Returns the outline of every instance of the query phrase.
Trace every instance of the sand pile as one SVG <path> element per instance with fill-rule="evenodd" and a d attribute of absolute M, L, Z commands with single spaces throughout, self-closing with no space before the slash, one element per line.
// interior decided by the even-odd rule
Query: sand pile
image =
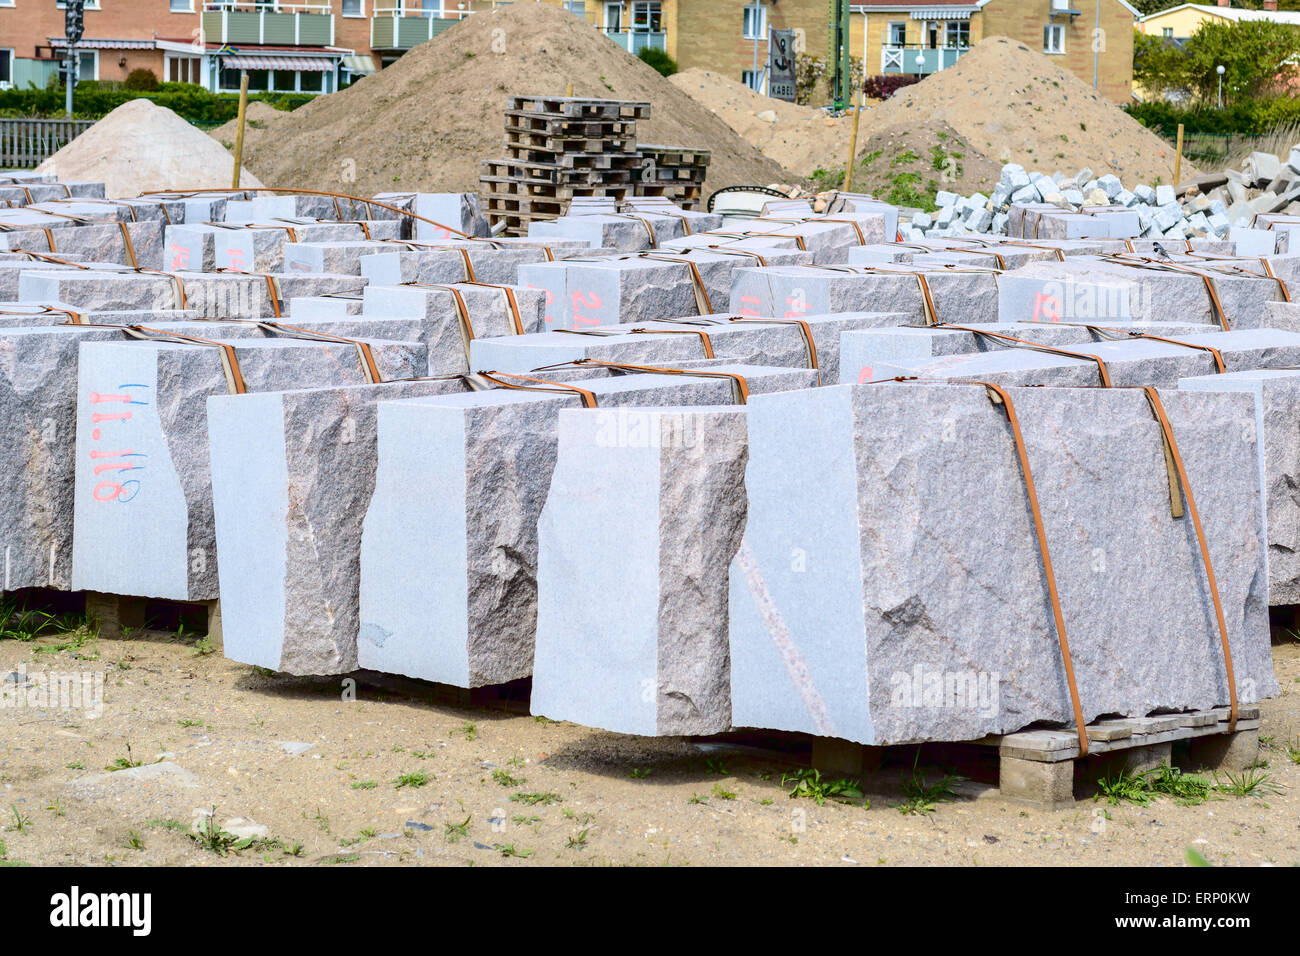
<path fill-rule="evenodd" d="M 271 135 L 273 129 L 280 120 L 288 115 L 287 111 L 280 110 L 262 101 L 254 100 L 248 103 L 246 111 L 245 149 Z M 237 133 L 237 119 L 232 119 L 226 123 L 209 131 L 209 135 L 218 141 L 226 149 L 233 150 Z"/>
<path fill-rule="evenodd" d="M 670 82 L 715 114 L 741 137 L 758 148 L 761 152 L 797 176 L 810 178 L 816 170 L 843 165 L 848 154 L 852 116 L 835 118 L 823 111 L 775 99 L 756 93 L 745 85 L 709 70 L 693 68 L 670 77 Z"/>
<path fill-rule="evenodd" d="M 1088 83 L 1021 43 L 1004 37 L 987 37 L 956 63 L 893 96 L 862 117 L 869 136 L 885 129 L 931 127 L 940 122 L 947 124 L 984 156 L 999 163 L 1016 162 L 1028 169 L 1073 173 L 1086 165 L 1098 176 L 1112 172 L 1129 185 L 1173 180 L 1173 148 L 1097 93 Z M 1184 174 L 1196 173 L 1184 162 Z"/>
<path fill-rule="evenodd" d="M 56 174 L 60 180 L 103 181 L 109 198 L 132 197 L 149 190 L 189 188 L 229 187 L 232 181 L 233 157 L 222 145 L 165 107 L 160 107 L 141 97 L 119 106 L 39 166 L 36 172 Z M 245 170 L 240 179 L 244 185 L 262 185 Z"/>
<path fill-rule="evenodd" d="M 763 183 L 786 178 L 779 166 L 735 134 L 725 123 L 648 66 L 563 9 L 542 3 L 517 3 L 494 11 L 477 13 L 403 56 L 392 66 L 332 95 L 322 96 L 276 121 L 273 133 L 245 146 L 244 163 L 271 185 L 338 189 L 361 194 L 396 190 L 457 191 L 478 189 L 479 161 L 503 155 L 503 112 L 508 95 L 563 95 L 572 81 L 575 96 L 650 101 L 652 118 L 638 124 L 637 135 L 642 142 L 710 149 L 713 155 L 706 191 L 729 185 Z"/>

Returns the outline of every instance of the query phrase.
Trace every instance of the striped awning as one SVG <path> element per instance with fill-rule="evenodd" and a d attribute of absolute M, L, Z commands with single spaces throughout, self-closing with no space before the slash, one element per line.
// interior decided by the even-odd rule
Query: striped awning
<path fill-rule="evenodd" d="M 910 16 L 912 20 L 957 20 L 970 19 L 977 9 L 973 7 L 934 7 L 932 8 L 924 8 L 911 11 Z"/>
<path fill-rule="evenodd" d="M 222 57 L 222 66 L 229 69 L 248 70 L 265 70 L 323 72 L 333 72 L 337 60 L 324 57 L 253 55 L 226 55 Z"/>
<path fill-rule="evenodd" d="M 155 42 L 151 39 L 100 39 L 84 37 L 75 44 L 79 49 L 107 49 L 140 50 L 155 49 Z M 47 37 L 50 46 L 54 48 L 62 48 L 67 46 L 67 41 L 65 37 Z"/>
<path fill-rule="evenodd" d="M 342 64 L 343 68 L 354 74 L 369 74 L 377 72 L 371 57 L 362 55 L 347 55 L 342 58 Z"/>

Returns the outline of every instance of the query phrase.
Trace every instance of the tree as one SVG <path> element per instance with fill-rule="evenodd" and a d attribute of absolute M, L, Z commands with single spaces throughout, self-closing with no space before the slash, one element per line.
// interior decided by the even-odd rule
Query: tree
<path fill-rule="evenodd" d="M 1293 71 L 1300 56 L 1300 27 L 1264 21 L 1228 23 L 1206 22 L 1180 46 L 1163 38 L 1139 34 L 1135 37 L 1134 78 L 1153 94 L 1178 91 L 1206 102 L 1216 102 L 1219 86 L 1218 66 L 1225 67 L 1222 85 L 1225 101 L 1235 98 L 1256 98 L 1270 93 L 1281 81 L 1282 75 Z"/>

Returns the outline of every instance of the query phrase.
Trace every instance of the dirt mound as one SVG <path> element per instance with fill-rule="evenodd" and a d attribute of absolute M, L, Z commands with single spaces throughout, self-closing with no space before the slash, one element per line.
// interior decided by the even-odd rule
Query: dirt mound
<path fill-rule="evenodd" d="M 1090 85 L 1023 44 L 1004 37 L 989 37 L 978 44 L 951 67 L 899 92 L 864 116 L 863 125 L 873 133 L 894 128 L 932 128 L 944 122 L 987 158 L 1000 163 L 1014 162 L 1049 173 L 1058 169 L 1070 175 L 1086 165 L 1098 176 L 1113 172 L 1129 187 L 1139 183 L 1171 182 L 1173 175 L 1173 148 L 1097 93 Z M 1184 174 L 1196 173 L 1184 162 Z"/>
<path fill-rule="evenodd" d="M 255 100 L 248 103 L 246 112 L 245 151 L 255 142 L 260 142 L 268 136 L 281 119 L 289 115 L 287 111 L 277 109 L 262 101 Z M 209 135 L 221 143 L 224 148 L 233 150 L 237 133 L 237 119 L 232 119 L 226 123 L 209 131 Z"/>
<path fill-rule="evenodd" d="M 739 135 L 781 166 L 800 177 L 810 177 L 818 170 L 843 165 L 849 149 L 852 116 L 833 117 L 823 111 L 789 103 L 758 94 L 745 85 L 709 70 L 694 68 L 672 76 L 669 81 L 715 114 Z"/>
<path fill-rule="evenodd" d="M 944 122 L 939 122 L 916 128 L 895 127 L 876 131 L 863 142 L 852 184 L 853 190 L 868 192 L 895 205 L 933 210 L 937 191 L 943 190 L 965 195 L 988 191 L 1000 178 L 1001 166 L 970 146 L 966 140 Z M 827 183 L 838 187 L 843 180 L 838 170 L 826 178 Z"/>
<path fill-rule="evenodd" d="M 36 172 L 56 174 L 61 180 L 103 181 L 109 198 L 133 197 L 146 190 L 189 188 L 228 187 L 232 179 L 234 159 L 222 145 L 169 110 L 140 97 L 120 105 L 40 165 Z M 245 185 L 261 185 L 245 170 L 240 179 Z"/>
<path fill-rule="evenodd" d="M 711 149 L 712 161 L 706 189 L 783 179 L 781 168 L 735 134 L 730 127 L 638 59 L 565 10 L 542 3 L 519 3 L 493 11 L 477 13 L 408 53 L 390 67 L 336 93 L 318 98 L 276 122 L 273 134 L 245 146 L 245 164 L 272 185 L 326 188 L 363 193 L 398 190 L 457 191 L 478 189 L 479 161 L 504 154 L 503 112 L 508 95 L 564 95 L 571 81 L 575 96 L 650 101 L 651 119 L 638 123 L 637 136 L 641 142 Z"/>

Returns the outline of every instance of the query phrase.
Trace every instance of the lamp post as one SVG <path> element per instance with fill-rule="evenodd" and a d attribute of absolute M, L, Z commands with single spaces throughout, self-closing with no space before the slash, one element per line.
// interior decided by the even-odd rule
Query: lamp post
<path fill-rule="evenodd" d="M 1215 68 L 1218 75 L 1218 98 L 1217 102 L 1218 108 L 1222 109 L 1222 99 L 1223 77 L 1226 71 L 1225 66 L 1219 65 Z"/>

